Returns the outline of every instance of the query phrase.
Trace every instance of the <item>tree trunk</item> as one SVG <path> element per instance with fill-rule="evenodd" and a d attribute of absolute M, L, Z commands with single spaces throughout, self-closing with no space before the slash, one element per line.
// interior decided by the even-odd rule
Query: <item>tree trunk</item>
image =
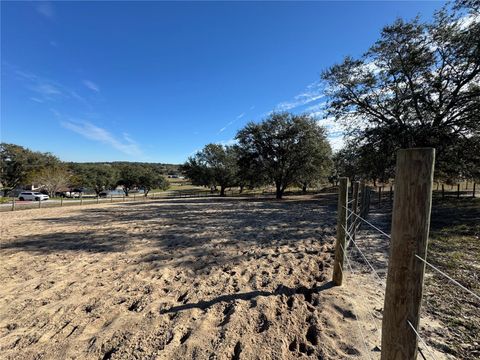
<path fill-rule="evenodd" d="M 243 193 L 244 187 L 244 185 L 240 185 L 239 193 L 241 193 L 239 194 Z"/>
<path fill-rule="evenodd" d="M 129 194 L 129 188 L 124 188 L 125 197 L 126 195 L 128 198 Z"/>
<path fill-rule="evenodd" d="M 222 186 L 221 187 L 220 192 L 220 196 L 225 196 L 225 191 L 226 187 Z"/>
<path fill-rule="evenodd" d="M 307 193 L 307 183 L 303 183 L 302 188 L 302 193 L 305 194 Z"/>
<path fill-rule="evenodd" d="M 283 195 L 284 189 L 278 181 L 276 184 L 276 199 L 282 199 Z"/>

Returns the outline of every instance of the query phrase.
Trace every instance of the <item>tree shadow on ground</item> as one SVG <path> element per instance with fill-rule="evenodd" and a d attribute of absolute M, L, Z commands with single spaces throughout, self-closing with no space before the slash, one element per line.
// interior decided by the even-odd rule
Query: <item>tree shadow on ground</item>
<path fill-rule="evenodd" d="M 161 310 L 160 313 L 164 314 L 169 313 L 175 313 L 195 308 L 205 310 L 218 303 L 225 302 L 232 302 L 236 300 L 250 300 L 260 296 L 264 297 L 284 295 L 289 296 L 296 294 L 302 294 L 309 303 L 311 300 L 312 294 L 316 294 L 326 290 L 330 289 L 334 286 L 332 281 L 325 283 L 320 286 L 316 286 L 309 288 L 303 286 L 295 288 L 288 287 L 280 284 L 273 292 L 268 291 L 256 290 L 244 293 L 228 294 L 219 296 L 211 300 L 184 304 Z"/>
<path fill-rule="evenodd" d="M 110 253 L 127 252 L 133 248 L 136 250 L 132 263 L 146 263 L 149 267 L 178 266 L 205 271 L 210 267 L 266 256 L 266 252 L 258 251 L 258 247 L 268 249 L 280 246 L 291 246 L 290 250 L 291 254 L 309 252 L 308 248 L 296 248 L 296 242 L 306 240 L 324 243 L 329 235 L 333 234 L 335 211 L 335 195 L 324 195 L 304 199 L 289 199 L 282 201 L 258 199 L 236 199 L 232 198 L 218 199 L 193 199 L 161 200 L 144 203 L 115 204 L 107 207 L 82 209 L 73 216 L 50 218 L 38 218 L 31 221 L 31 227 L 36 223 L 51 224 L 52 233 L 25 236 L 10 240 L 2 245 L 2 250 L 17 251 L 26 251 L 38 254 L 56 253 L 61 252 Z M 63 227 L 59 233 L 54 230 L 57 225 Z M 252 246 L 256 247 L 255 251 L 251 250 Z"/>

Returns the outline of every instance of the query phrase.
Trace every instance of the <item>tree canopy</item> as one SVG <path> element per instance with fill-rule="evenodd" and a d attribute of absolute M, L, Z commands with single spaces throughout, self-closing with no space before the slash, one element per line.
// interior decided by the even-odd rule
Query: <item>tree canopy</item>
<path fill-rule="evenodd" d="M 381 172 L 388 173 L 393 166 L 395 149 L 412 147 L 434 147 L 437 151 L 437 175 L 449 167 L 449 151 L 460 143 L 468 149 L 480 133 L 480 45 L 480 22 L 465 14 L 465 6 L 474 11 L 473 2 L 466 1 L 453 10 L 445 8 L 436 13 L 431 23 L 423 22 L 418 18 L 411 21 L 399 19 L 382 30 L 379 40 L 360 58 L 347 57 L 342 63 L 332 66 L 321 75 L 327 84 L 328 103 L 327 108 L 328 114 L 344 124 L 349 138 L 356 139 L 355 145 L 360 153 L 368 154 L 369 159 L 385 168 Z"/>
<path fill-rule="evenodd" d="M 296 182 L 311 182 L 313 178 L 320 176 L 330 165 L 331 148 L 326 138 L 326 130 L 318 124 L 316 120 L 308 115 L 297 115 L 289 113 L 273 113 L 261 123 L 248 123 L 243 129 L 238 132 L 237 137 L 242 156 L 250 162 L 254 169 L 258 169 L 268 181 L 275 184 L 277 198 L 281 199 L 286 188 Z"/>
<path fill-rule="evenodd" d="M 224 197 L 226 188 L 237 185 L 238 183 L 238 173 L 237 152 L 234 146 L 226 146 L 218 144 L 207 144 L 201 151 L 197 152 L 194 156 L 189 158 L 183 166 L 183 170 L 187 176 L 191 179 L 194 184 L 206 186 L 220 187 L 220 195 Z"/>

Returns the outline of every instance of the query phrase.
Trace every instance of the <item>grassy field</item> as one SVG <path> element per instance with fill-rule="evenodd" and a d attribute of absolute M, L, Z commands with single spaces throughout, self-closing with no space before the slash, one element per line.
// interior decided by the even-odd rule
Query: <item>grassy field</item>
<path fill-rule="evenodd" d="M 433 205 L 428 260 L 435 266 L 449 275 L 474 292 L 480 295 L 480 199 L 437 199 Z M 434 346 L 461 359 L 472 359 L 480 357 L 480 322 L 479 301 L 450 282 L 441 275 L 427 269 L 427 274 L 424 301 L 424 306 L 431 315 L 440 320 L 444 326 L 436 332 L 440 341 L 432 343 Z"/>

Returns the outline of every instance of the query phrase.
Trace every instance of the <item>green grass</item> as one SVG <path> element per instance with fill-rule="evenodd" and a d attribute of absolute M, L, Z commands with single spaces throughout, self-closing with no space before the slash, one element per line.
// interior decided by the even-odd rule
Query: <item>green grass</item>
<path fill-rule="evenodd" d="M 438 199 L 433 205 L 429 247 L 428 261 L 478 295 L 480 291 L 480 199 Z M 460 359 L 471 359 L 480 357 L 480 302 L 438 273 L 431 271 L 427 268 L 427 273 L 424 300 L 425 310 L 441 322 L 444 330 L 438 330 L 437 336 L 443 340 L 433 344 L 441 350 L 451 354 Z"/>

